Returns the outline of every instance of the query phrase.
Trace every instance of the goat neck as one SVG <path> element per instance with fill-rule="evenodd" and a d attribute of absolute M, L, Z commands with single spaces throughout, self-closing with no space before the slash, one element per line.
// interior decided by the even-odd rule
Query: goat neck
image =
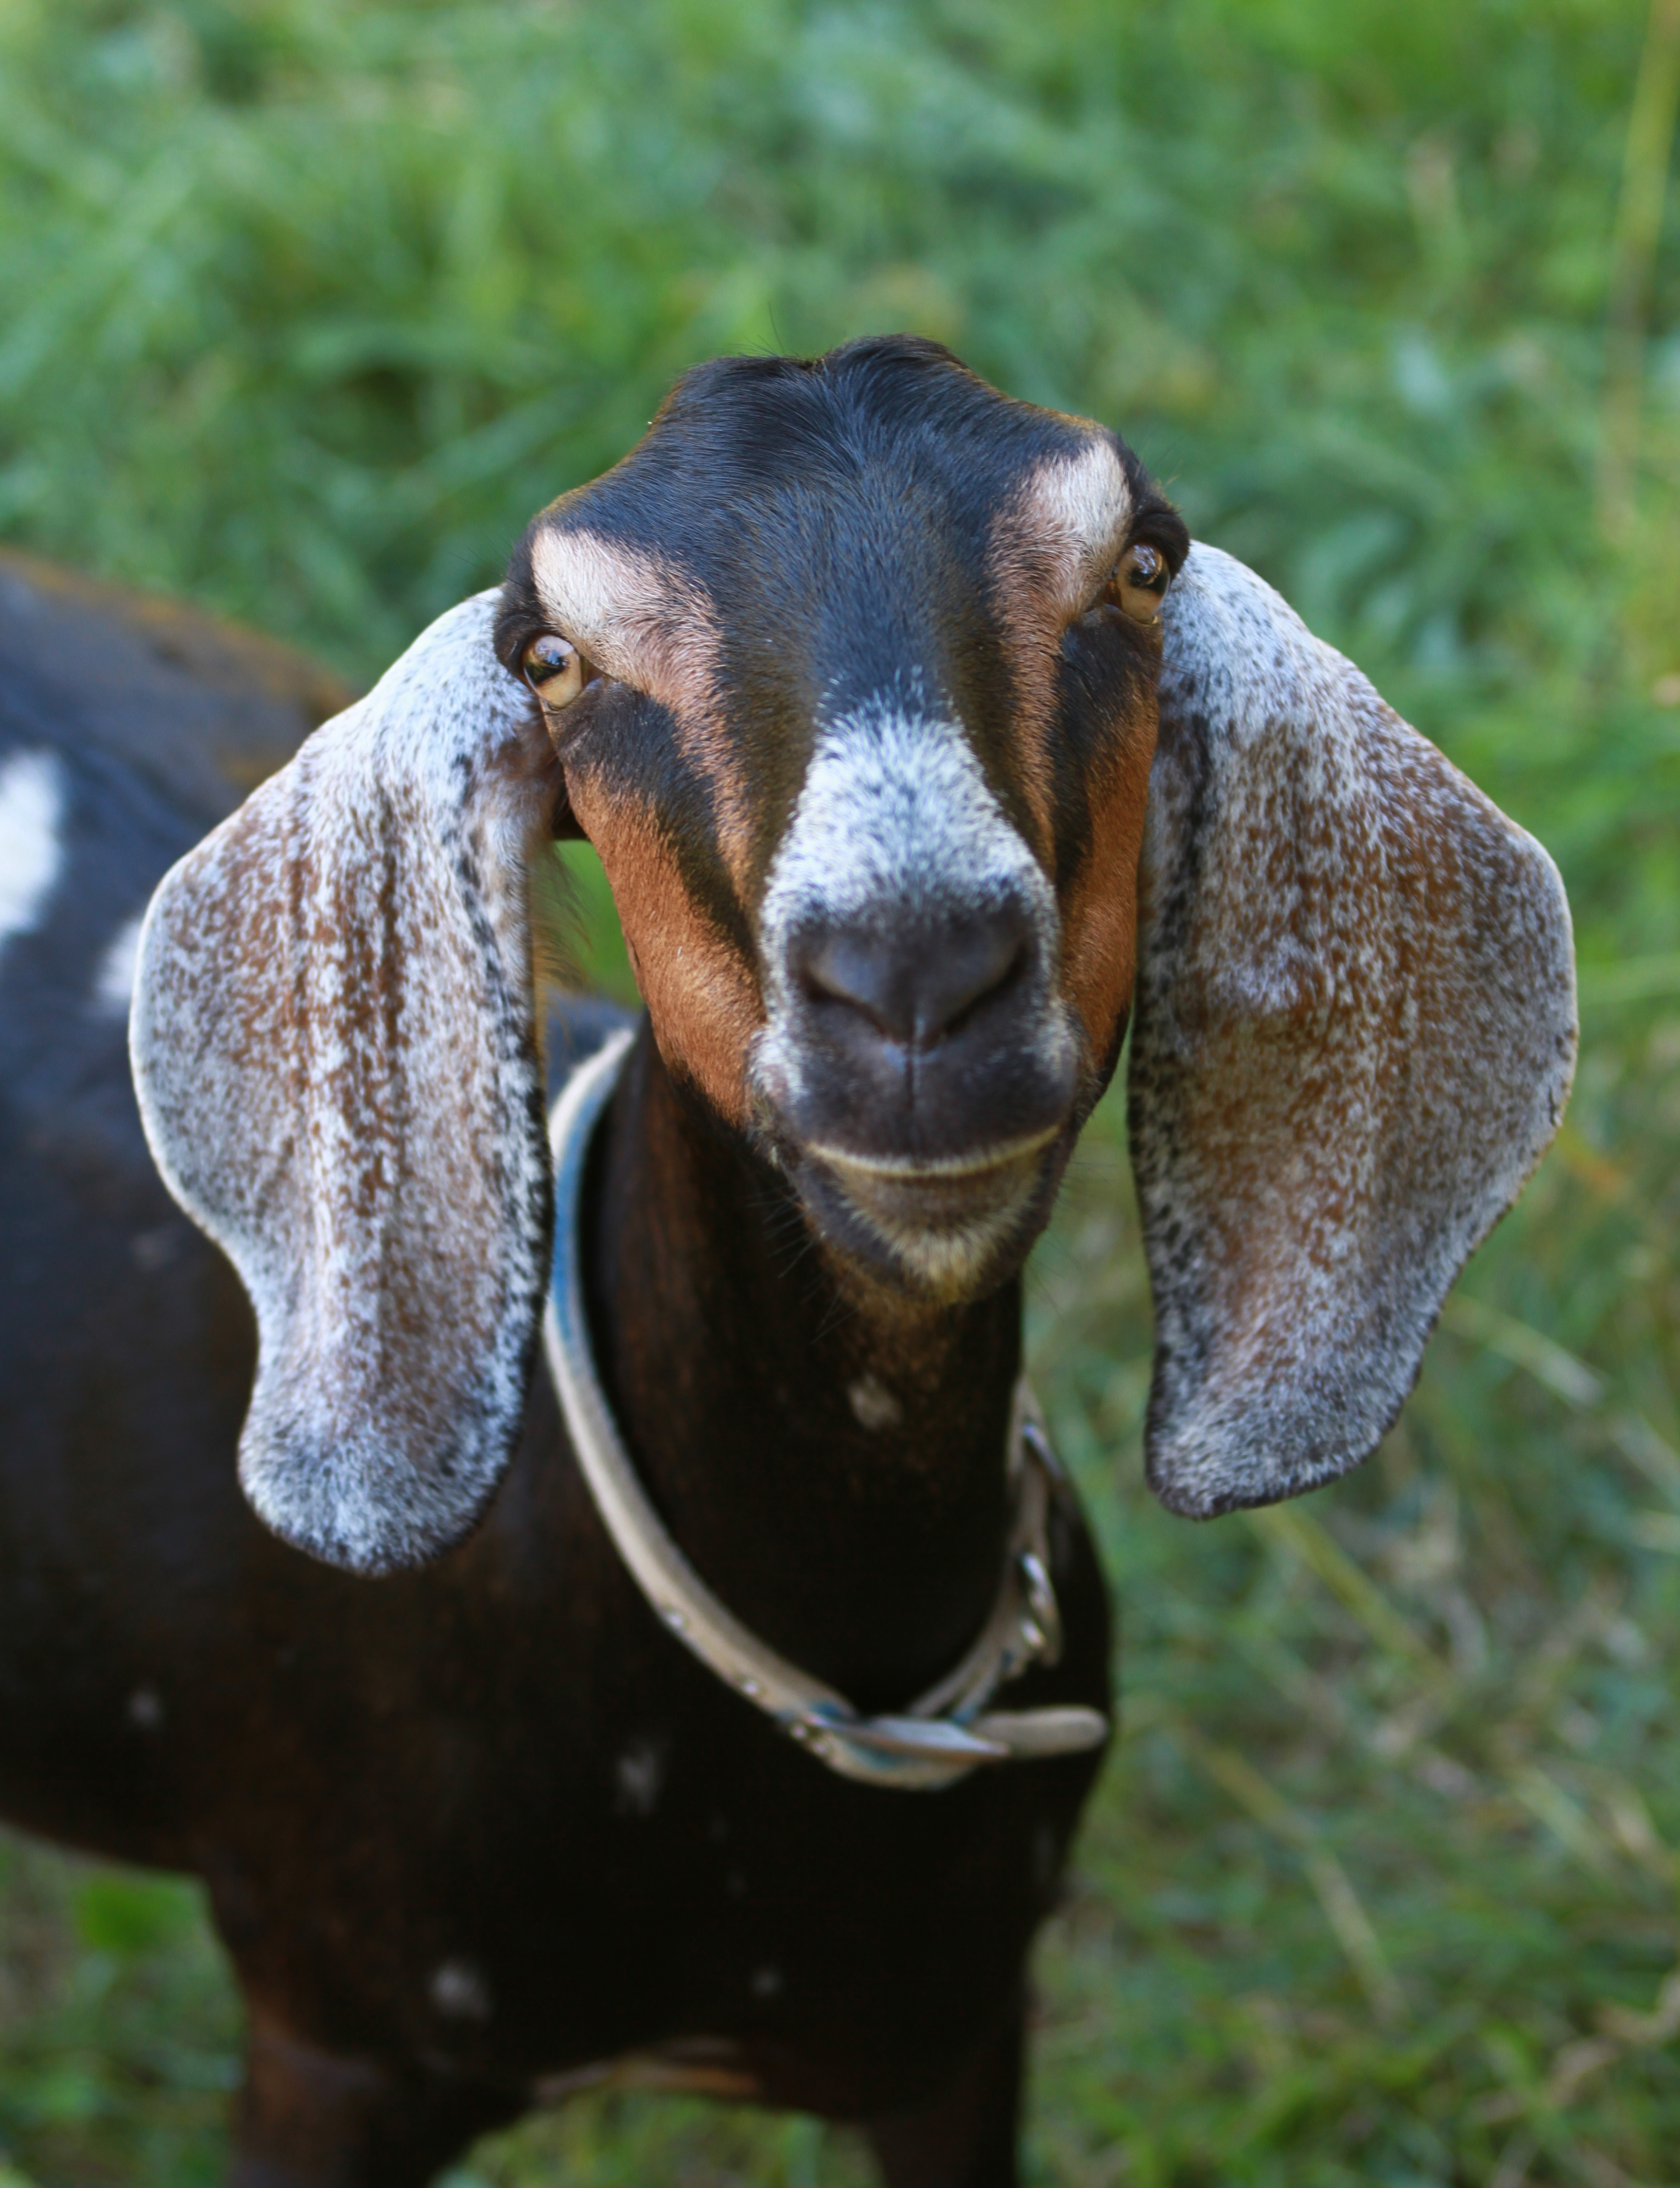
<path fill-rule="evenodd" d="M 645 1484 L 682 1550 L 710 1587 L 769 1644 L 871 1709 L 899 1706 L 954 1662 L 978 1631 L 995 1595 L 1006 1523 L 1004 1451 L 1019 1350 L 1019 1283 L 974 1303 L 905 1313 L 840 1287 L 776 1170 L 668 1071 L 645 1025 L 601 1125 L 583 1203 L 584 1274 L 599 1370 Z"/>

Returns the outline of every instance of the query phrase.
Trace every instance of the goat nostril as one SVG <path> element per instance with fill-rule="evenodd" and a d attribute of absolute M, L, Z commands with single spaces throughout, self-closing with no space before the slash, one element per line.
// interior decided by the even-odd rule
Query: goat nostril
<path fill-rule="evenodd" d="M 834 928 L 806 937 L 792 951 L 788 968 L 808 1005 L 818 1010 L 856 1014 L 885 1040 L 922 1049 L 961 1034 L 982 1010 L 1024 981 L 1033 956 L 1029 918 L 1025 908 L 1009 904 L 987 912 L 950 917 L 934 923 L 881 921 L 878 925 Z"/>
<path fill-rule="evenodd" d="M 932 1024 L 924 1030 L 918 1022 L 918 1037 L 926 1041 L 957 1035 L 980 1010 L 998 999 L 1023 977 L 1029 953 L 1023 940 L 1011 950 L 1006 960 L 994 973 L 989 967 L 982 973 L 973 991 L 947 1016 L 943 1024 Z"/>
<path fill-rule="evenodd" d="M 796 975 L 807 1001 L 816 1006 L 837 1006 L 864 1016 L 881 1034 L 890 1038 L 901 1034 L 902 1001 L 887 953 L 864 939 L 841 933 L 823 937 L 799 956 Z"/>

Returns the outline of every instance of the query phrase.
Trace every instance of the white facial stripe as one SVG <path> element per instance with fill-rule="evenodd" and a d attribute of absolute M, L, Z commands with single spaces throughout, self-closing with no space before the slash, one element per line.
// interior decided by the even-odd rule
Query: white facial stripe
<path fill-rule="evenodd" d="M 571 640 L 596 667 L 665 701 L 682 696 L 694 701 L 710 683 L 718 657 L 719 635 L 709 603 L 693 582 L 667 562 L 583 531 L 540 532 L 532 544 L 534 589 L 557 633 Z"/>
<path fill-rule="evenodd" d="M 64 800 L 61 765 L 56 755 L 47 749 L 14 753 L 0 764 L 0 949 L 13 936 L 28 933 L 37 925 L 62 868 L 64 854 L 61 836 Z"/>
<path fill-rule="evenodd" d="M 1000 808 L 961 729 L 952 722 L 882 702 L 843 718 L 822 732 L 788 828 L 773 863 L 760 915 L 767 945 L 803 916 L 848 919 L 878 904 L 910 911 L 986 902 L 1018 890 L 1046 918 L 1054 921 L 1054 896 L 1026 844 Z"/>
<path fill-rule="evenodd" d="M 126 1018 L 131 1007 L 144 914 L 135 914 L 116 932 L 101 960 L 93 990 L 93 1007 L 100 1015 Z"/>
<path fill-rule="evenodd" d="M 949 720 L 881 700 L 840 719 L 822 732 L 788 826 L 774 860 L 759 912 L 769 1013 L 754 1054 L 756 1068 L 786 1093 L 795 1093 L 803 1080 L 800 1045 L 792 1028 L 786 971 L 789 940 L 801 926 L 843 924 L 878 912 L 891 919 L 993 904 L 1011 894 L 1026 901 L 1039 934 L 1040 964 L 1052 967 L 1057 957 L 1057 915 L 1053 891 L 1025 843 L 999 806 L 960 727 Z"/>
<path fill-rule="evenodd" d="M 1061 606 L 1069 613 L 1085 602 L 1114 563 L 1132 514 L 1132 499 L 1123 467 L 1108 438 L 1093 439 L 1078 456 L 1048 461 L 1033 474 L 1023 499 L 1023 512 L 1033 543 L 1049 550 L 1061 567 Z"/>

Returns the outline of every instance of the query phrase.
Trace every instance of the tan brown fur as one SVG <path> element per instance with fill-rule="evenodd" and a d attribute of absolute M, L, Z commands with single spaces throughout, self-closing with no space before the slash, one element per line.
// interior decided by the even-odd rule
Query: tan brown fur
<path fill-rule="evenodd" d="M 1120 550 L 1133 505 L 1124 474 L 1107 438 L 1093 432 L 1085 454 L 1076 460 L 1059 458 L 1036 467 L 994 523 L 987 565 L 993 603 L 1007 634 L 1020 775 L 1038 839 L 1032 848 L 1046 867 L 1052 863 L 1054 771 L 1052 755 L 1061 643 L 1070 621 L 1095 602 Z"/>
<path fill-rule="evenodd" d="M 1088 855 L 1063 904 L 1062 994 L 1084 1026 L 1091 1057 L 1100 1060 L 1108 1048 L 1115 1026 L 1131 1000 L 1136 963 L 1137 878 L 1157 728 L 1153 696 L 1131 719 L 1115 730 L 1115 744 L 1103 777 L 1090 791 L 1091 832 Z"/>
<path fill-rule="evenodd" d="M 746 1117 L 745 1078 L 748 1046 L 763 1021 L 763 1006 L 752 973 L 733 947 L 696 905 L 685 884 L 675 854 L 663 837 L 651 809 L 622 796 L 594 794 L 586 778 L 572 793 L 576 816 L 601 858 L 619 915 L 634 970 L 668 1068 L 696 1085 L 721 1115 L 738 1125 Z"/>

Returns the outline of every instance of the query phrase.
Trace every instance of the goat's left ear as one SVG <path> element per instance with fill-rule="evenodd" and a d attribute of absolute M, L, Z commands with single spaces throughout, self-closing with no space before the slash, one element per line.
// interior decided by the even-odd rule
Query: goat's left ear
<path fill-rule="evenodd" d="M 1145 1442 L 1150 1484 L 1170 1508 L 1199 1518 L 1288 1497 L 1339 1475 L 1371 1452 L 1408 1395 L 1445 1294 L 1468 1258 L 1530 1176 L 1561 1119 L 1573 1073 L 1577 1034 L 1570 916 L 1559 877 L 1546 853 L 1392 712 L 1350 663 L 1315 639 L 1277 595 L 1229 555 L 1197 545 L 1167 598 L 1158 742 L 1140 876 L 1139 952 L 1130 1080 L 1130 1133 L 1156 1309 L 1156 1355 Z"/>
<path fill-rule="evenodd" d="M 557 806 L 559 770 L 527 692 L 495 658 L 493 593 L 451 610 L 420 637 L 367 697 L 316 732 L 290 764 L 168 873 L 155 893 L 143 933 L 131 1029 L 132 1057 L 145 1130 L 163 1177 L 184 1209 L 230 1256 L 257 1309 L 260 1358 L 240 1450 L 240 1478 L 251 1505 L 277 1534 L 320 1559 L 366 1574 L 414 1565 L 449 1548 L 473 1525 L 504 1470 L 521 1420 L 549 1261 L 551 1192 L 533 1007 L 526 863 Z"/>

